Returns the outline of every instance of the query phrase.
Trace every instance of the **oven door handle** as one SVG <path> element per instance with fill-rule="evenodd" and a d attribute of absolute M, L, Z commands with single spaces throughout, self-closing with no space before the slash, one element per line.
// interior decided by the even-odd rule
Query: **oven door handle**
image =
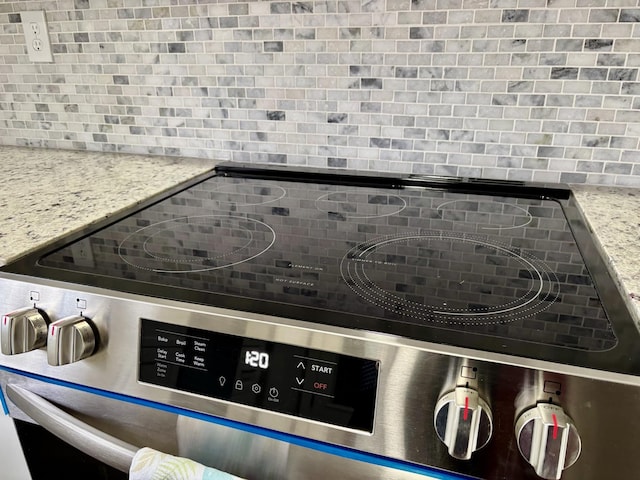
<path fill-rule="evenodd" d="M 6 389 L 7 397 L 22 411 L 41 426 L 62 440 L 98 460 L 116 469 L 128 473 L 134 456 L 139 448 L 103 432 L 68 414 L 47 400 L 32 392 L 14 384 L 7 384 Z"/>

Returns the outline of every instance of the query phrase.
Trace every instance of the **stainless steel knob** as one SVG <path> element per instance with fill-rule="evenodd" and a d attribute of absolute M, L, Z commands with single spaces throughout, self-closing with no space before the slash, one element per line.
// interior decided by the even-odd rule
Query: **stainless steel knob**
<path fill-rule="evenodd" d="M 515 425 L 515 432 L 519 450 L 524 457 L 534 468 L 538 476 L 545 479 L 554 480 L 559 480 L 564 469 L 573 465 L 581 453 L 581 440 L 573 422 L 560 406 L 549 403 L 538 403 L 535 407 L 528 409 L 519 416 Z"/>
<path fill-rule="evenodd" d="M 26 308 L 3 315 L 0 327 L 0 336 L 1 352 L 5 355 L 13 355 L 37 349 L 45 346 L 47 339 L 47 333 L 48 319 L 43 312 L 35 308 Z"/>
<path fill-rule="evenodd" d="M 70 316 L 49 324 L 47 348 L 48 363 L 53 366 L 63 365 L 79 361 L 92 355 L 96 348 L 96 334 L 94 328 L 86 317 L 78 316 Z"/>
<path fill-rule="evenodd" d="M 486 402 L 481 398 L 476 390 L 465 387 L 456 387 L 454 390 L 442 396 L 436 404 L 434 416 L 434 426 L 439 438 L 448 448 L 449 454 L 454 458 L 466 460 L 471 458 L 472 453 L 486 445 L 491 438 L 493 427 L 492 413 Z"/>

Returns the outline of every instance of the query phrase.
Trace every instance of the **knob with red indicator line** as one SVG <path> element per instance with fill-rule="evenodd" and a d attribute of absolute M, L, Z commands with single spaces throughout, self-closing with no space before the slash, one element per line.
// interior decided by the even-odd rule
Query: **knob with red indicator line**
<path fill-rule="evenodd" d="M 492 413 L 486 402 L 481 398 L 476 390 L 466 387 L 457 387 L 452 391 L 445 394 L 437 402 L 434 415 L 434 426 L 440 440 L 448 447 L 448 451 L 451 456 L 458 459 L 467 460 L 471 458 L 472 453 L 486 445 L 491 437 L 493 429 Z"/>
<path fill-rule="evenodd" d="M 581 452 L 581 439 L 572 420 L 559 405 L 543 402 L 525 411 L 517 418 L 515 426 L 516 438 L 520 452 L 527 461 L 532 465 L 538 476 L 548 480 L 560 480 L 563 470 L 574 464 Z"/>
<path fill-rule="evenodd" d="M 59 320 L 50 324 L 48 332 L 47 353 L 48 363 L 53 366 L 63 365 L 79 361 L 92 355 L 96 349 L 97 339 L 96 329 L 92 324 L 90 320 L 82 316 L 71 316 Z"/>
<path fill-rule="evenodd" d="M 42 347 L 46 345 L 47 337 L 47 331 L 49 320 L 44 312 L 36 308 L 26 308 L 3 315 L 0 324 L 0 342 L 1 352 L 5 355 L 14 355 L 34 350 Z"/>

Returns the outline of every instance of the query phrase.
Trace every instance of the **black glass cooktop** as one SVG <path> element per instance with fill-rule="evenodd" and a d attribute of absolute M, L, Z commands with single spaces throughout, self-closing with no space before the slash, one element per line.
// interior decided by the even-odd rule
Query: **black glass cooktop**
<path fill-rule="evenodd" d="M 368 329 L 424 340 L 572 362 L 577 352 L 588 357 L 615 349 L 621 336 L 608 317 L 565 214 L 569 192 L 510 185 L 350 177 L 248 170 L 231 166 L 215 175 L 39 259 L 39 275 L 120 290 L 361 329 Z"/>

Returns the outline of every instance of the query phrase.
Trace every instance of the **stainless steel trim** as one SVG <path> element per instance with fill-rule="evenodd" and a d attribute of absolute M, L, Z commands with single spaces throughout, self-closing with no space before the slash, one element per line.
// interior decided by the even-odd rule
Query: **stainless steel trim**
<path fill-rule="evenodd" d="M 40 299 L 37 304 L 52 320 L 78 314 L 77 299 L 87 301 L 82 313 L 92 319 L 99 333 L 100 343 L 94 355 L 80 362 L 59 367 L 48 366 L 46 350 L 42 349 L 18 355 L 0 356 L 0 364 L 18 370 L 177 407 L 275 431 L 391 458 L 493 480 L 511 479 L 532 480 L 538 477 L 518 452 L 513 431 L 514 421 L 521 412 L 545 400 L 560 404 L 573 420 L 583 440 L 583 453 L 575 464 L 564 472 L 562 480 L 581 480 L 614 476 L 621 478 L 634 475 L 640 468 L 640 459 L 632 449 L 640 426 L 640 417 L 634 414 L 640 401 L 640 378 L 525 358 L 417 341 L 390 335 L 159 299 L 4 273 L 0 275 L 0 311 L 12 311 L 29 304 L 30 292 L 37 291 Z M 358 432 L 323 423 L 139 382 L 136 367 L 138 362 L 140 318 L 294 345 L 380 361 L 378 393 L 373 433 Z M 494 432 L 492 439 L 466 463 L 452 459 L 433 428 L 433 411 L 442 394 L 467 384 L 479 391 L 493 412 Z M 611 398 L 618 400 L 617 408 L 611 408 Z M 618 442 L 603 442 L 603 438 L 617 438 Z"/>
<path fill-rule="evenodd" d="M 128 472 L 135 454 L 138 448 L 103 432 L 73 417 L 36 394 L 16 385 L 8 384 L 6 388 L 7 395 L 11 401 L 38 424 L 64 441 L 94 458 L 123 472 Z"/>

